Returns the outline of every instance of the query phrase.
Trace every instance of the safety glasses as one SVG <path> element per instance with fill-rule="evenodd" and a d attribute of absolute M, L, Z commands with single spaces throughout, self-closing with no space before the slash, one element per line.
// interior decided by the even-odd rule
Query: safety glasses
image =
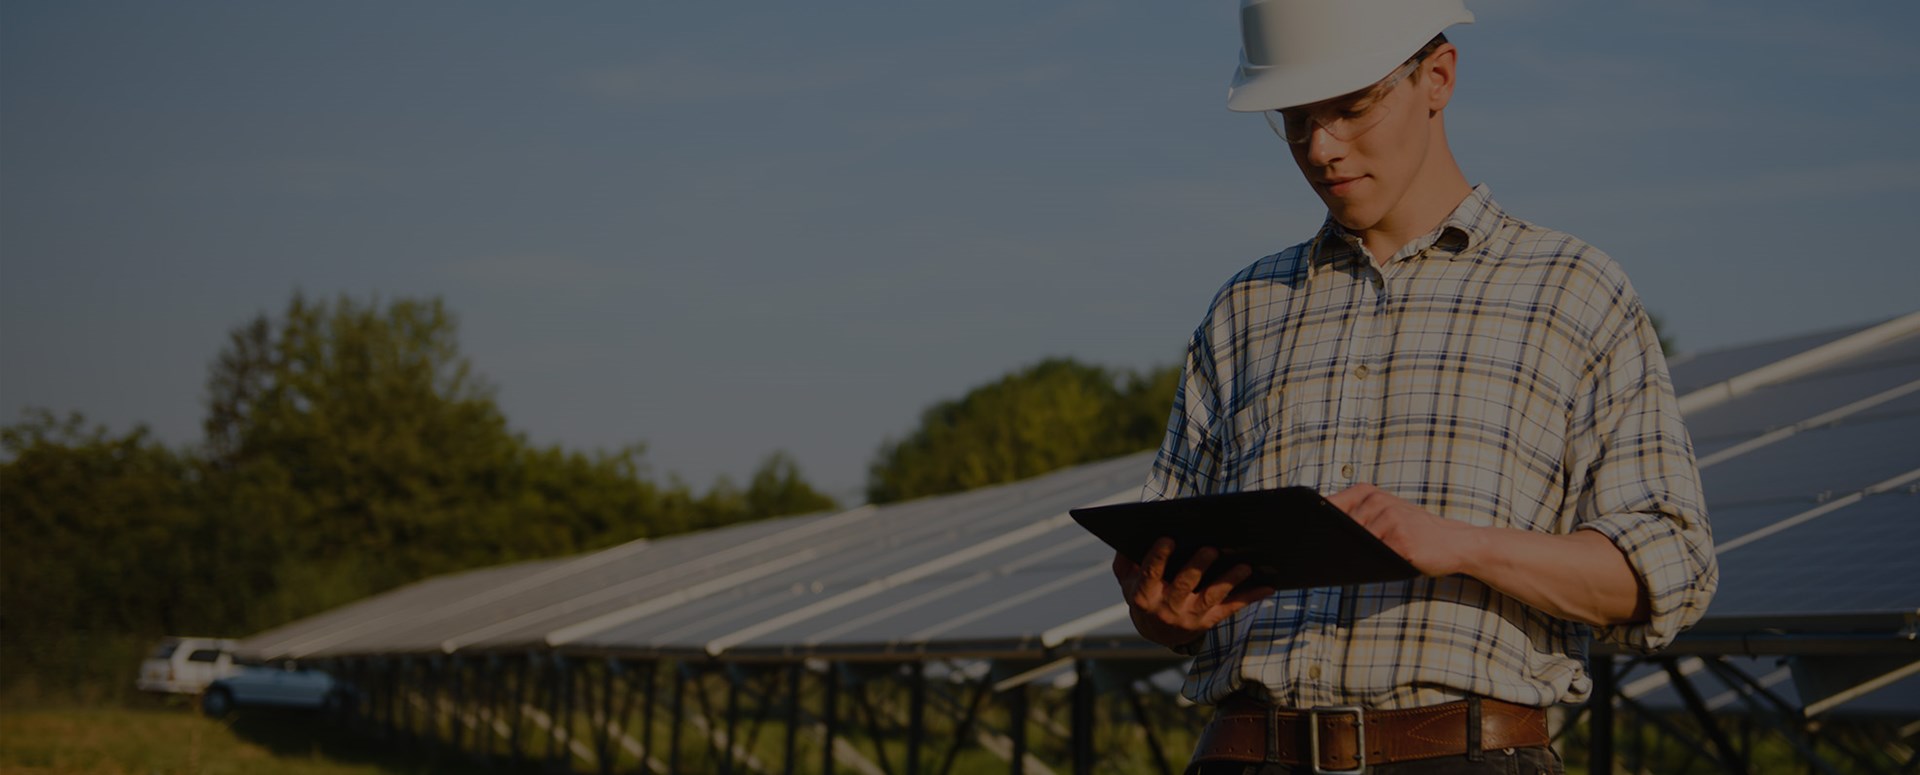
<path fill-rule="evenodd" d="M 1331 136 L 1342 141 L 1351 141 L 1385 120 L 1391 111 L 1391 104 L 1385 99 L 1395 87 L 1419 66 L 1424 57 L 1409 59 L 1386 78 L 1367 88 L 1344 96 L 1299 107 L 1263 111 L 1266 120 L 1275 133 L 1290 144 L 1303 144 L 1309 141 L 1316 127 L 1323 129 Z"/>

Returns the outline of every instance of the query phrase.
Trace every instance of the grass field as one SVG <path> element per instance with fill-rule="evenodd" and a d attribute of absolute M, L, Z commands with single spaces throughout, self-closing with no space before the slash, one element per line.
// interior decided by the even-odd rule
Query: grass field
<path fill-rule="evenodd" d="M 259 773 L 295 775 L 434 775 L 473 772 L 472 763 L 435 761 L 432 757 L 369 741 L 325 725 L 311 714 L 250 712 L 222 722 L 205 718 L 182 706 L 126 709 L 0 710 L 0 773 L 7 775 L 244 775 Z"/>

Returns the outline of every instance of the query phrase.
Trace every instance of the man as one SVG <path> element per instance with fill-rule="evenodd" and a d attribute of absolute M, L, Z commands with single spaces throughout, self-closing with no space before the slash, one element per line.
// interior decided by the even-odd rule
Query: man
<path fill-rule="evenodd" d="M 1172 545 L 1164 540 L 1139 564 L 1116 556 L 1115 572 L 1141 635 L 1196 659 L 1183 692 L 1218 711 L 1199 741 L 1190 773 L 1372 772 L 1399 773 L 1560 772 L 1547 740 L 1544 707 L 1589 698 L 1586 652 L 1590 636 L 1642 650 L 1658 649 L 1700 617 L 1718 581 L 1693 455 L 1650 321 L 1618 266 L 1578 239 L 1507 216 L 1485 187 L 1471 187 L 1449 151 L 1444 116 L 1456 82 L 1458 53 L 1440 31 L 1473 18 L 1459 0 L 1242 0 L 1243 51 L 1228 107 L 1263 112 L 1330 213 L 1313 239 L 1253 263 L 1222 287 L 1192 340 L 1169 428 L 1144 494 L 1148 500 L 1304 484 L 1316 488 L 1424 574 L 1416 581 L 1290 591 L 1234 588 L 1249 576 L 1243 565 L 1201 586 L 1216 553 L 1204 549 L 1184 568 L 1164 567 Z"/>

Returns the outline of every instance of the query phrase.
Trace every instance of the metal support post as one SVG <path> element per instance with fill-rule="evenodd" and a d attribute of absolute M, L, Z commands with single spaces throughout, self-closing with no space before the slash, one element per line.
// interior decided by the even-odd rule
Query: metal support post
<path fill-rule="evenodd" d="M 594 731 L 599 744 L 597 753 L 602 775 L 613 775 L 615 768 L 615 750 L 612 744 L 615 727 L 614 709 L 615 679 L 619 672 L 619 663 L 611 659 L 607 659 L 602 663 L 601 713 Z M 624 721 L 624 712 L 620 720 Z"/>
<path fill-rule="evenodd" d="M 784 746 L 783 775 L 795 775 L 797 768 L 796 754 L 798 729 L 800 723 L 800 704 L 803 685 L 804 663 L 797 662 L 789 667 L 789 683 L 786 724 Z"/>
<path fill-rule="evenodd" d="M 670 730 L 668 767 L 671 774 L 676 775 L 680 773 L 681 726 L 683 721 L 686 676 L 684 675 L 680 665 L 676 663 L 672 672 L 673 689 Z"/>
<path fill-rule="evenodd" d="M 722 672 L 727 684 L 727 694 L 725 714 L 725 745 L 721 753 L 721 772 L 725 775 L 733 775 L 734 751 L 737 741 L 739 714 L 739 698 L 741 677 L 733 666 L 729 666 Z"/>
<path fill-rule="evenodd" d="M 1011 775 L 1024 775 L 1027 750 L 1028 702 L 1028 687 L 1024 682 L 1010 690 L 1008 698 L 1009 708 L 1009 722 L 1008 733 L 1011 744 Z"/>
<path fill-rule="evenodd" d="M 1610 775 L 1613 771 L 1613 735 L 1615 716 L 1613 709 L 1614 694 L 1616 690 L 1614 658 L 1610 655 L 1597 655 L 1590 658 L 1590 667 L 1593 687 L 1589 702 L 1590 735 L 1589 740 L 1589 772 L 1595 775 Z"/>
<path fill-rule="evenodd" d="M 562 664 L 557 657 L 550 657 L 545 660 L 546 668 L 543 672 L 542 686 L 545 690 L 543 712 L 548 717 L 544 736 L 545 742 L 541 757 L 542 767 L 551 768 L 555 758 L 558 736 L 558 721 L 563 681 Z"/>
<path fill-rule="evenodd" d="M 570 746 L 572 739 L 574 696 L 576 672 L 570 659 L 561 656 L 557 661 L 558 674 L 557 695 L 557 711 L 551 720 L 554 733 L 553 764 L 555 768 L 570 767 Z"/>
<path fill-rule="evenodd" d="M 514 672 L 516 676 L 512 697 L 511 716 L 513 723 L 510 729 L 509 752 L 515 763 L 524 762 L 524 752 L 522 744 L 522 731 L 525 720 L 525 692 L 528 679 L 528 673 L 531 667 L 531 657 L 521 659 Z"/>
<path fill-rule="evenodd" d="M 834 770 L 834 743 L 837 731 L 838 711 L 839 678 L 836 666 L 830 664 L 825 672 L 824 683 L 823 719 L 824 723 L 821 772 L 825 775 L 830 775 Z"/>
<path fill-rule="evenodd" d="M 383 661 L 381 668 L 381 685 L 384 693 L 382 698 L 383 710 L 382 727 L 389 738 L 398 738 L 398 722 L 395 714 L 399 680 L 397 667 L 393 661 Z"/>
<path fill-rule="evenodd" d="M 654 717 L 656 698 L 656 680 L 659 664 L 657 659 L 647 664 L 644 681 L 641 728 L 641 771 L 645 772 L 647 759 L 654 756 Z"/>
<path fill-rule="evenodd" d="M 453 656 L 448 659 L 448 670 L 451 693 L 449 716 L 449 748 L 456 755 L 464 752 L 467 735 L 463 717 L 463 713 L 470 704 L 467 694 L 468 688 L 465 661 L 462 656 Z M 474 713 L 475 719 L 477 727 L 477 713 Z"/>
<path fill-rule="evenodd" d="M 916 661 L 909 665 L 909 718 L 905 759 L 905 775 L 919 775 L 921 751 L 924 736 L 926 697 L 926 681 L 924 669 L 925 662 Z"/>
<path fill-rule="evenodd" d="M 422 677 L 422 691 L 419 705 L 421 718 L 421 736 L 428 747 L 436 747 L 442 744 L 441 726 L 442 708 L 441 697 L 445 690 L 446 677 L 439 657 L 422 661 L 421 671 Z"/>
<path fill-rule="evenodd" d="M 399 739 L 410 746 L 414 741 L 414 721 L 416 714 L 411 704 L 406 701 L 413 679 L 413 657 L 403 657 L 396 672 L 395 697 L 399 727 Z"/>
<path fill-rule="evenodd" d="M 1076 775 L 1093 775 L 1094 757 L 1095 700 L 1096 696 L 1091 661 L 1084 659 L 1075 659 L 1074 666 L 1076 681 L 1072 691 L 1071 740 L 1073 771 Z"/>

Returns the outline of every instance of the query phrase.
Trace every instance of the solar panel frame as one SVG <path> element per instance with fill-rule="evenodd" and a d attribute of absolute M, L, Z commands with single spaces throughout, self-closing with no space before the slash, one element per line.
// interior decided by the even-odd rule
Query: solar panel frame
<path fill-rule="evenodd" d="M 1676 394 L 1683 395 L 1830 343 L 1872 327 L 1878 323 L 1851 326 L 1695 354 L 1680 355 L 1669 360 L 1669 369 Z"/>

